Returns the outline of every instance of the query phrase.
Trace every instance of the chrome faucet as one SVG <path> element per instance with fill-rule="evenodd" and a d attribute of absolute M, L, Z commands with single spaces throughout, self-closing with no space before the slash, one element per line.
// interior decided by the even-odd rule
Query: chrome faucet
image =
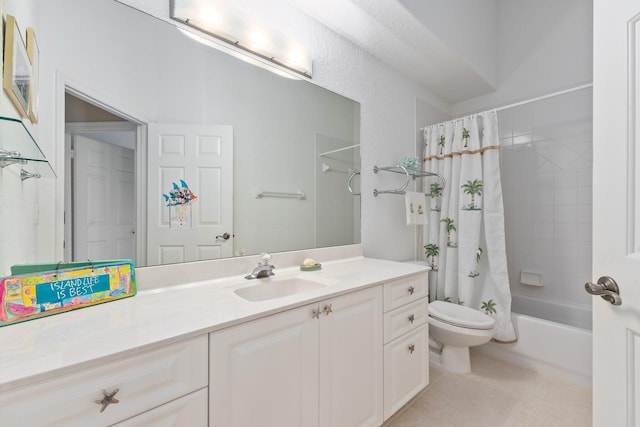
<path fill-rule="evenodd" d="M 244 277 L 247 279 L 252 279 L 269 277 L 274 275 L 273 268 L 274 270 L 275 266 L 269 263 L 271 256 L 267 253 L 262 253 L 261 256 L 262 263 L 259 263 L 257 267 L 252 271 L 254 272 Z"/>

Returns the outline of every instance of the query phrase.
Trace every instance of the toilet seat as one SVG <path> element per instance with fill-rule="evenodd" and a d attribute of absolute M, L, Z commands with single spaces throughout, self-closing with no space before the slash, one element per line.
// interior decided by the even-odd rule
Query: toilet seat
<path fill-rule="evenodd" d="M 442 301 L 434 301 L 429 304 L 429 316 L 442 322 L 452 325 L 470 329 L 489 330 L 494 328 L 495 320 L 489 316 L 477 310 L 456 304 Z"/>

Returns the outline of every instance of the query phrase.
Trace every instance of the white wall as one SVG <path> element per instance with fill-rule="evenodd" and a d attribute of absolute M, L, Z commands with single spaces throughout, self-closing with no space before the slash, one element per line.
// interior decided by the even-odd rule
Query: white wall
<path fill-rule="evenodd" d="M 314 58 L 314 83 L 357 101 L 361 104 L 362 180 L 362 237 L 365 255 L 400 260 L 414 258 L 415 233 L 402 223 L 402 204 L 399 196 L 385 195 L 374 198 L 371 190 L 393 184 L 393 179 L 385 175 L 373 175 L 370 168 L 375 164 L 393 164 L 402 156 L 415 152 L 416 129 L 432 120 L 416 110 L 416 99 L 447 113 L 447 105 L 352 44 L 307 16 L 293 9 L 286 9 L 287 30 L 305 43 Z M 498 92 L 453 106 L 454 115 L 485 109 L 585 82 L 591 81 L 591 2 L 587 0 L 543 1 L 499 0 L 499 29 Z M 35 183 L 27 181 L 23 184 L 7 168 L 1 173 L 0 199 L 4 224 L 12 224 L 11 230 L 2 234 L 0 245 L 0 272 L 6 271 L 11 263 L 28 261 L 60 259 L 61 255 L 62 220 L 52 215 L 57 196 L 55 183 L 40 180 L 35 186 L 40 202 L 30 202 L 24 187 Z M 68 2 L 63 0 L 53 0 L 45 2 L 5 0 L 3 13 L 15 11 L 22 28 L 37 22 L 36 5 L 49 4 L 63 17 L 67 17 L 79 31 L 108 39 L 121 46 L 134 46 L 141 42 L 154 43 L 144 33 L 137 33 L 134 39 L 122 36 L 122 30 L 136 24 L 128 20 L 109 22 L 109 31 L 98 33 L 90 21 L 73 19 L 74 11 L 65 8 Z M 55 137 L 61 133 L 52 119 L 58 98 L 54 91 L 56 79 L 64 74 L 56 75 L 56 50 L 61 46 L 43 47 L 48 42 L 40 37 L 41 59 L 41 106 L 40 123 L 35 130 L 44 149 L 57 168 L 61 167 L 63 159 L 54 145 Z M 139 75 L 134 79 L 125 76 L 132 69 L 139 69 L 147 58 L 145 50 L 134 50 L 127 55 L 123 52 L 110 57 L 108 71 L 114 80 L 101 83 L 99 89 L 106 94 L 131 91 L 139 87 L 149 89 L 152 79 L 147 75 Z M 73 71 L 73 76 L 81 76 L 81 86 L 95 87 L 91 75 L 92 64 L 79 62 Z M 32 213 L 34 205 L 40 205 L 38 240 L 34 247 L 35 238 Z M 152 4 L 164 12 L 168 6 L 166 1 L 136 1 L 142 8 Z M 18 194 L 25 206 L 14 209 L 4 208 L 15 201 Z M 7 99 L 0 96 L 0 109 L 12 111 Z M 146 100 L 136 98 L 132 110 L 138 109 Z M 185 100 L 176 89 L 176 107 Z M 466 37 L 473 38 L 475 34 L 466 32 Z M 82 54 L 86 54 L 92 49 L 90 45 Z M 12 212 L 12 218 L 6 218 L 7 212 Z M 19 236 L 33 236 L 28 240 Z"/>
<path fill-rule="evenodd" d="M 0 169 L 0 234 L 0 276 L 9 273 L 9 268 L 11 264 L 36 261 L 39 243 L 36 231 L 38 215 L 38 206 L 37 199 L 44 180 L 30 179 L 23 182 L 20 178 L 21 165 L 13 165 Z M 37 9 L 35 4 L 18 0 L 5 0 L 2 4 L 2 13 L 16 16 L 19 28 L 24 41 L 26 37 L 26 29 L 33 26 L 38 34 Z M 13 118 L 20 118 L 20 115 L 3 90 L 0 95 L 0 115 Z M 0 148 L 12 151 L 12 139 L 5 130 L 6 124 L 2 123 L 0 129 Z M 24 122 L 37 140 L 38 132 L 37 126 L 32 126 L 27 118 Z"/>
<path fill-rule="evenodd" d="M 572 306 L 590 307 L 590 299 L 580 286 L 591 277 L 591 93 L 587 90 L 501 111 L 499 115 L 501 140 L 504 147 L 501 152 L 508 262 L 511 290 L 515 294 Z M 452 106 L 453 116 L 494 108 L 592 82 L 593 9 L 591 0 L 536 1 L 520 0 L 499 0 L 498 63 L 498 91 Z M 537 288 L 520 284 L 521 270 L 543 273 L 545 286 Z"/>
<path fill-rule="evenodd" d="M 501 140 L 501 167 L 505 212 L 506 246 L 509 276 L 512 294 L 549 302 L 553 306 L 560 304 L 566 311 L 570 307 L 591 308 L 592 297 L 585 292 L 582 285 L 591 280 L 592 248 L 592 90 L 589 88 L 498 112 Z M 521 284 L 521 271 L 542 275 L 543 286 L 539 287 Z M 541 306 L 516 304 L 514 299 L 513 311 L 548 319 L 543 313 L 526 309 Z M 589 328 L 579 319 L 571 319 L 574 326 Z"/>
<path fill-rule="evenodd" d="M 498 88 L 496 92 L 454 105 L 452 109 L 453 114 L 457 116 L 492 108 L 590 82 L 592 78 L 593 5 L 591 0 L 541 0 L 537 1 L 523 0 L 498 0 Z M 467 33 L 467 37 L 474 38 L 474 33 Z"/>

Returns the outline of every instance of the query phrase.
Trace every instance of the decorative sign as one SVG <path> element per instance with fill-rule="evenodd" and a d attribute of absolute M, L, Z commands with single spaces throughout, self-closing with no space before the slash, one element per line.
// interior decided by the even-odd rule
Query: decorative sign
<path fill-rule="evenodd" d="M 49 315 L 128 297 L 135 295 L 136 291 L 133 262 L 129 259 L 109 262 L 103 261 L 92 263 L 85 262 L 65 264 L 66 269 L 54 270 L 49 265 L 37 266 L 21 266 L 12 269 L 14 275 L 0 280 L 0 326 L 3 326 Z M 22 271 L 21 275 L 15 275 L 16 271 Z M 43 267 L 48 267 L 48 271 L 42 271 Z"/>

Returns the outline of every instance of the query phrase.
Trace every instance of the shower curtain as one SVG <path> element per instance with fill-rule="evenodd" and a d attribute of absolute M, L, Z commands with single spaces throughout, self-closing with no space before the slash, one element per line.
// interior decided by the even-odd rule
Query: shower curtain
<path fill-rule="evenodd" d="M 432 300 L 438 299 L 478 309 L 492 316 L 496 322 L 495 340 L 501 342 L 512 342 L 516 340 L 515 332 L 511 321 L 511 299 L 507 269 L 503 203 L 499 164 L 499 144 L 497 112 L 491 111 L 424 128 L 425 147 L 424 170 L 441 174 L 447 179 L 444 190 L 439 180 L 434 180 L 426 192 L 431 195 L 431 201 L 429 225 L 425 226 L 424 246 L 426 259 L 431 267 L 430 280 L 435 283 L 436 295 L 431 295 Z"/>

